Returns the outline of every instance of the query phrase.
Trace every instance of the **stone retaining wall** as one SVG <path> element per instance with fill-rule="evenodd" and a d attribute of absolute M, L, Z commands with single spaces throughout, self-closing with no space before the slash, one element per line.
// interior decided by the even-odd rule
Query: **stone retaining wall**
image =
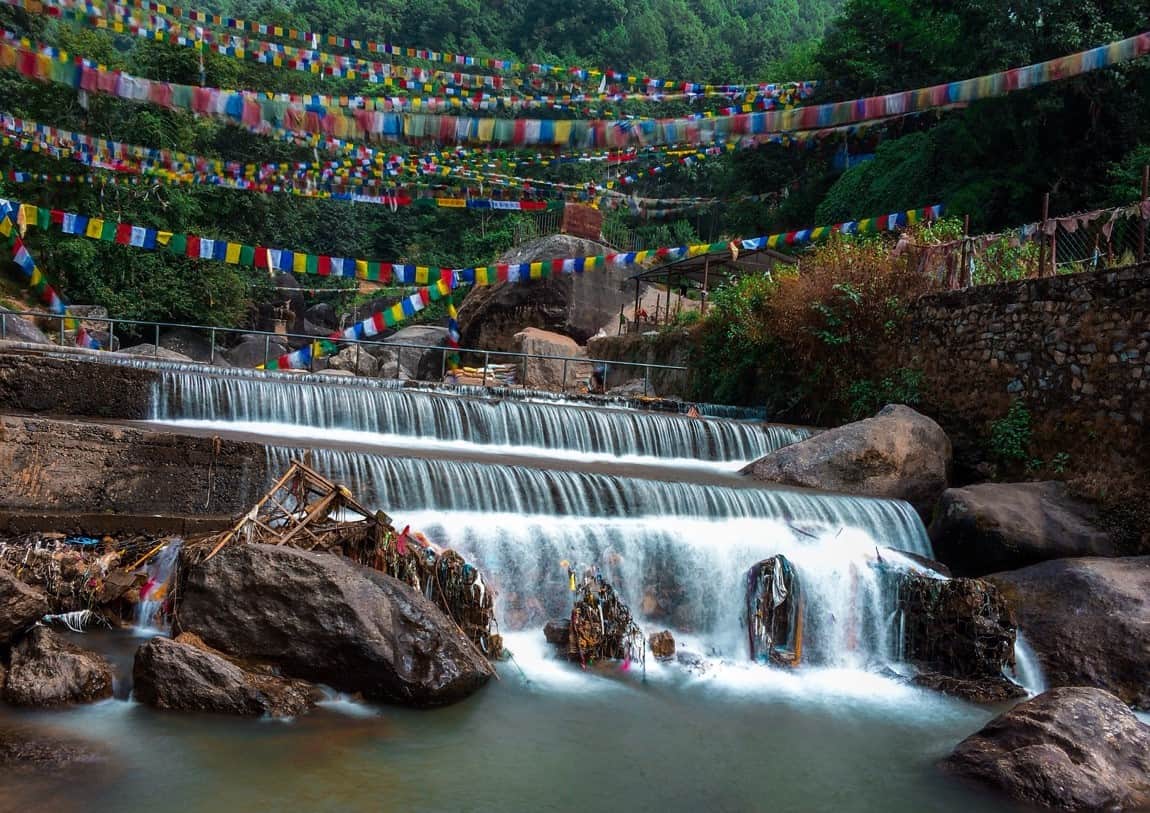
<path fill-rule="evenodd" d="M 907 341 L 891 352 L 897 365 L 923 371 L 923 408 L 954 433 L 985 431 L 985 423 L 1003 417 L 1014 398 L 1023 400 L 1034 418 L 1036 431 L 1045 444 L 1057 443 L 1063 449 L 1128 458 L 1147 449 L 1150 400 L 1150 265 L 1111 272 L 1091 273 L 976 288 L 922 297 L 913 307 Z"/>
<path fill-rule="evenodd" d="M 87 360 L 78 355 L 54 356 L 21 349 L 0 351 L 0 412 L 28 412 L 81 417 L 135 420 L 146 419 L 150 413 L 153 384 L 158 380 L 158 373 L 152 369 L 123 366 L 110 367 L 93 359 Z"/>

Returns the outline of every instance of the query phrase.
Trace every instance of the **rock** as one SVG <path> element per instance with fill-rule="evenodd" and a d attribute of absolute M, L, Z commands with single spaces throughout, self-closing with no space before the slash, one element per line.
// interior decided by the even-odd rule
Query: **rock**
<path fill-rule="evenodd" d="M 250 368 L 255 368 L 290 351 L 287 342 L 283 337 L 270 337 L 270 340 L 263 337 L 254 336 L 243 340 L 225 354 L 228 361 L 235 367 Z"/>
<path fill-rule="evenodd" d="M 288 717 L 304 713 L 314 704 L 315 688 L 306 683 L 262 674 L 246 669 L 207 647 L 194 636 L 185 634 L 176 639 L 157 637 L 140 647 L 136 654 L 133 669 L 134 695 L 142 702 L 160 709 L 221 713 L 248 716 Z"/>
<path fill-rule="evenodd" d="M 318 375 L 323 375 L 337 377 L 344 377 L 355 378 L 356 374 L 350 370 L 332 369 L 328 369 L 319 371 Z"/>
<path fill-rule="evenodd" d="M 607 391 L 607 396 L 626 398 L 658 397 L 651 383 L 641 378 L 633 379 L 621 385 L 612 388 Z"/>
<path fill-rule="evenodd" d="M 167 329 L 161 333 L 160 342 L 161 347 L 202 363 L 208 363 L 213 360 L 210 330 L 199 330 L 187 327 L 175 327 Z M 219 344 L 226 334 L 217 334 L 217 345 L 214 359 L 218 361 L 222 360 L 223 354 Z"/>
<path fill-rule="evenodd" d="M 943 494 L 930 527 L 930 534 L 936 555 L 961 575 L 979 576 L 1000 571 L 1011 570 L 1054 559 L 1087 556 L 1116 556 L 1119 552 L 1109 535 L 1095 525 L 1095 513 L 1091 506 L 1068 496 L 1065 484 L 1055 482 L 984 484 L 946 490 Z"/>
<path fill-rule="evenodd" d="M 90 702 L 111 697 L 113 690 L 113 673 L 107 661 L 98 654 L 76 647 L 46 627 L 35 627 L 30 633 L 12 648 L 10 669 L 4 689 L 4 699 L 13 705 L 44 707 Z"/>
<path fill-rule="evenodd" d="M 1020 629 L 1038 657 L 1049 686 L 1089 686 L 1105 689 L 1132 706 L 1150 709 L 1150 557 L 1123 558 L 1082 558 L 1057 560 L 1006 573 L 990 575 L 987 580 L 997 585 L 1013 612 Z"/>
<path fill-rule="evenodd" d="M 209 645 L 237 658 L 274 664 L 286 675 L 332 686 L 341 691 L 362 693 L 366 698 L 417 706 L 438 706 L 461 700 L 486 683 L 495 671 L 451 621 L 427 599 L 394 578 L 352 564 L 338 556 L 270 546 L 241 544 L 230 546 L 205 563 L 189 568 L 177 607 L 180 629 L 197 634 Z"/>
<path fill-rule="evenodd" d="M 1015 628 L 1007 604 L 993 584 L 977 579 L 940 579 L 913 572 L 897 572 L 898 608 L 904 615 L 904 632 L 903 647 L 905 659 L 920 669 L 947 677 L 964 679 L 966 684 L 955 682 L 952 687 L 957 691 L 965 685 L 972 689 L 972 695 L 992 695 L 1008 690 L 1008 683 L 1002 675 L 1003 668 L 1014 665 Z M 980 681 L 987 685 L 977 689 L 969 684 Z M 1024 696 L 1019 688 L 1013 696 Z"/>
<path fill-rule="evenodd" d="M 571 622 L 570 619 L 559 619 L 550 621 L 544 626 L 544 635 L 547 642 L 554 645 L 566 648 L 569 640 Z"/>
<path fill-rule="evenodd" d="M 53 344 L 52 340 L 38 328 L 32 320 L 18 316 L 10 315 L 14 312 L 4 308 L 0 308 L 0 329 L 0 338 L 11 341 L 35 344 Z"/>
<path fill-rule="evenodd" d="M 675 659 L 675 641 L 673 635 L 669 630 L 650 634 L 649 641 L 650 649 L 653 655 L 657 660 L 664 661 Z"/>
<path fill-rule="evenodd" d="M 354 346 L 350 346 L 343 349 L 338 353 L 327 358 L 328 371 L 345 371 L 360 376 L 373 377 L 378 374 L 380 362 L 363 348 L 358 348 Z"/>
<path fill-rule="evenodd" d="M 29 627 L 50 611 L 47 597 L 42 591 L 30 587 L 6 570 L 0 568 L 0 646 L 10 643 L 14 637 Z"/>
<path fill-rule="evenodd" d="M 961 678 L 936 672 L 924 671 L 915 675 L 910 681 L 915 685 L 975 703 L 986 705 L 994 705 L 1025 697 L 1027 691 L 1002 675 L 973 678 Z"/>
<path fill-rule="evenodd" d="M 583 344 L 606 324 L 617 323 L 620 307 L 633 303 L 635 295 L 634 284 L 628 281 L 633 270 L 629 268 L 600 267 L 590 274 L 564 274 L 557 272 L 552 278 L 479 287 L 469 293 L 460 308 L 459 317 L 463 347 L 507 351 L 514 349 L 514 335 L 529 327 L 569 336 Z M 599 243 L 561 234 L 534 240 L 512 250 L 498 260 L 502 263 L 550 262 L 554 260 L 607 254 L 613 250 Z"/>
<path fill-rule="evenodd" d="M 1119 699 L 1103 691 L 1090 688 L 1057 688 L 1014 707 L 959 744 L 939 765 L 945 772 L 983 784 L 1021 803 L 1065 810 L 1108 810 L 1141 809 L 1150 804 L 1150 727 L 1141 723 Z"/>
<path fill-rule="evenodd" d="M 417 345 L 422 347 L 383 347 L 377 353 L 377 358 L 384 364 L 395 359 L 400 366 L 401 378 L 425 381 L 442 381 L 443 351 L 434 349 L 446 345 L 448 331 L 446 327 L 430 325 L 414 325 L 402 329 L 384 340 L 384 345 L 399 344 Z"/>
<path fill-rule="evenodd" d="M 328 333 L 333 331 L 339 326 L 339 317 L 334 307 L 328 303 L 316 303 L 305 310 L 305 318 L 312 324 L 326 329 Z"/>
<path fill-rule="evenodd" d="M 581 380 L 586 382 L 590 374 L 590 364 L 576 361 L 567 362 L 557 359 L 532 358 L 526 361 L 523 385 L 529 389 L 548 390 L 558 392 L 567 389 L 576 389 Z M 553 356 L 580 359 L 587 359 L 587 351 L 570 337 L 533 328 L 528 328 L 514 335 L 516 352 L 534 355 Z"/>
<path fill-rule="evenodd" d="M 946 489 L 951 453 L 950 441 L 937 423 L 905 406 L 888 404 L 875 417 L 828 430 L 775 451 L 747 466 L 742 472 L 760 481 L 866 496 L 907 500 L 925 517 L 929 516 L 940 494 Z"/>
<path fill-rule="evenodd" d="M 51 768 L 73 767 L 80 764 L 106 762 L 107 756 L 88 744 L 48 737 L 38 732 L 0 730 L 0 769 L 25 769 L 39 771 Z"/>
<path fill-rule="evenodd" d="M 161 346 L 157 348 L 156 344 L 144 343 L 125 348 L 121 348 L 118 353 L 131 356 L 153 358 L 166 361 L 183 362 L 191 363 L 195 360 L 181 353 L 169 350 Z"/>

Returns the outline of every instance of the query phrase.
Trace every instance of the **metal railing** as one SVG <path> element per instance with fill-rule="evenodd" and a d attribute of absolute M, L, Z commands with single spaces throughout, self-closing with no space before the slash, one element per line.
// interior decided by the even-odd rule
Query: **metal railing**
<path fill-rule="evenodd" d="M 75 337 L 75 331 L 67 331 L 67 319 L 90 325 L 107 326 L 106 347 L 115 347 L 116 335 L 152 338 L 151 358 L 161 360 L 163 332 L 173 329 L 191 330 L 207 334 L 209 346 L 208 360 L 195 362 L 215 367 L 218 359 L 227 361 L 220 337 L 254 336 L 263 338 L 263 366 L 281 355 L 278 351 L 273 353 L 273 343 L 329 341 L 344 348 L 356 348 L 351 371 L 357 377 L 374 378 L 385 376 L 363 374 L 362 354 L 373 348 L 396 351 L 394 379 L 400 380 L 404 372 L 403 351 L 418 351 L 411 381 L 419 374 L 422 360 L 427 353 L 439 353 L 439 382 L 447 380 L 447 356 L 452 352 L 483 359 L 479 385 L 487 388 L 489 379 L 493 385 L 527 387 L 531 361 L 562 362 L 560 394 L 565 394 L 571 389 L 578 391 L 579 382 L 570 383 L 572 366 L 576 371 L 588 367 L 602 369 L 602 391 L 606 391 L 608 380 L 621 369 L 640 371 L 643 379 L 643 397 L 651 393 L 653 372 L 662 380 L 675 374 L 685 375 L 689 368 L 682 366 L 472 348 L 451 349 L 445 346 L 385 340 L 333 338 L 323 336 L 126 319 L 95 316 L 63 316 L 36 311 L 0 311 L 0 341 L 9 339 L 9 322 L 12 318 L 46 320 L 57 326 L 59 347 L 70 348 L 69 336 Z M 518 382 L 500 380 L 492 363 L 493 359 L 513 359 Z M 311 358 L 307 371 L 317 373 L 316 358 Z M 333 355 L 322 358 L 323 369 L 343 369 L 327 367 L 327 363 Z M 469 381 L 456 384 L 460 386 L 473 385 Z M 144 357 L 138 354 L 120 354 L 116 355 Z M 635 375 L 630 381 L 637 381 L 640 375 Z"/>

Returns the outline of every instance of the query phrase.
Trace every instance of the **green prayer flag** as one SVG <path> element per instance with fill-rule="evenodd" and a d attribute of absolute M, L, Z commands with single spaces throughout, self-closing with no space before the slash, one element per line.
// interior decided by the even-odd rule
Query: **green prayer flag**
<path fill-rule="evenodd" d="M 241 246 L 240 251 L 239 264 L 246 267 L 250 267 L 254 266 L 255 260 L 255 254 L 254 247 L 245 244 Z"/>

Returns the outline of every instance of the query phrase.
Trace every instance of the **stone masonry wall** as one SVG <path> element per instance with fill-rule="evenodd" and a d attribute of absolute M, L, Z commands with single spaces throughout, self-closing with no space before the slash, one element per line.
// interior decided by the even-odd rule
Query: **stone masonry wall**
<path fill-rule="evenodd" d="M 1013 398 L 1023 399 L 1034 418 L 1036 439 L 1051 452 L 1063 451 L 1133 462 L 1145 469 L 1150 451 L 1147 428 L 1150 424 L 1150 265 L 1111 272 L 1091 273 L 976 288 L 922 297 L 912 308 L 910 328 L 905 343 L 892 351 L 896 365 L 924 371 L 922 407 L 954 434 L 975 434 L 1006 413 Z"/>

